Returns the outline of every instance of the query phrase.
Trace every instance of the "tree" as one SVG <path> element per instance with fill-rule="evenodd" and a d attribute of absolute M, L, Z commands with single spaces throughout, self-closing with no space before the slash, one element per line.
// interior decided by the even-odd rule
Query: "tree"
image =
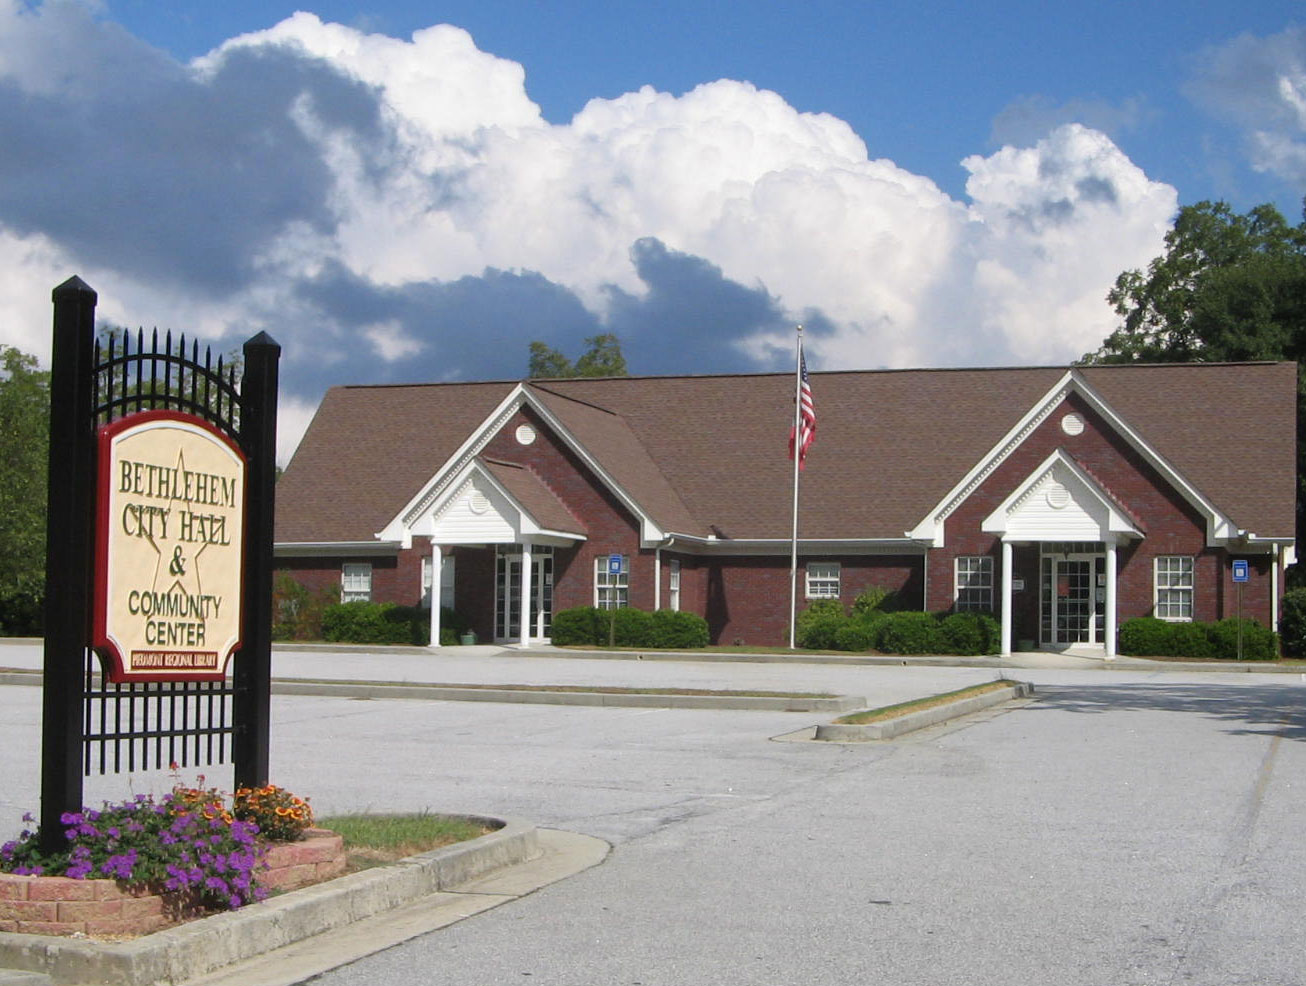
<path fill-rule="evenodd" d="M 1166 253 L 1150 262 L 1147 271 L 1132 270 L 1121 273 L 1107 299 L 1124 321 L 1098 351 L 1083 358 L 1088 362 L 1167 362 L 1266 359 L 1301 359 L 1306 356 L 1306 223 L 1292 227 L 1272 205 L 1261 205 L 1240 216 L 1225 203 L 1203 202 L 1182 208 L 1166 239 Z"/>
<path fill-rule="evenodd" d="M 585 342 L 590 348 L 573 363 L 562 354 L 541 342 L 531 341 L 528 374 L 530 379 L 555 378 L 628 376 L 627 362 L 621 352 L 618 336 L 609 333 L 586 338 Z"/>
<path fill-rule="evenodd" d="M 34 633 L 40 630 L 45 571 L 45 524 L 49 427 L 50 373 L 39 369 L 36 358 L 11 347 L 0 346 L 0 458 L 5 463 L 0 472 L 0 624 L 6 633 Z"/>
<path fill-rule="evenodd" d="M 1166 252 L 1152 261 L 1145 272 L 1133 270 L 1120 274 L 1107 298 L 1124 321 L 1099 350 L 1084 357 L 1083 362 L 1205 362 L 1255 360 L 1295 360 L 1298 364 L 1298 536 L 1306 531 L 1306 331 L 1306 221 L 1292 227 L 1272 205 L 1259 205 L 1241 216 L 1224 202 L 1203 202 L 1182 208 L 1165 240 Z"/>

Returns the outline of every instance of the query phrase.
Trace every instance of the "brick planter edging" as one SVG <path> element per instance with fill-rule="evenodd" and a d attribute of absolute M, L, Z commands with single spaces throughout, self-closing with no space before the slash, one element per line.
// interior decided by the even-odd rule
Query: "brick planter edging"
<path fill-rule="evenodd" d="M 447 889 L 498 868 L 535 858 L 540 852 L 536 827 L 522 820 L 461 816 L 471 821 L 502 827 L 484 836 L 408 858 L 397 863 L 361 871 L 281 895 L 266 901 L 165 929 L 127 942 L 97 942 L 30 934 L 0 932 L 0 969 L 45 973 L 56 985 L 93 983 L 120 986 L 183 982 L 232 964 L 384 912 L 411 901 Z"/>
<path fill-rule="evenodd" d="M 1007 687 L 873 723 L 859 725 L 837 723 L 817 725 L 814 739 L 835 742 L 859 742 L 892 738 L 905 733 L 979 711 L 1017 698 L 1031 696 L 1034 691 L 1033 684 L 1012 680 Z"/>
<path fill-rule="evenodd" d="M 111 879 L 77 879 L 53 876 L 34 876 L 0 873 L 0 931 L 47 935 L 141 935 L 151 933 L 192 914 L 188 893 L 154 892 L 146 886 L 130 886 Z M 341 875 L 347 862 L 341 836 L 323 829 L 309 829 L 300 842 L 274 844 L 266 852 L 267 869 L 257 873 L 258 884 L 270 890 L 292 890 Z"/>

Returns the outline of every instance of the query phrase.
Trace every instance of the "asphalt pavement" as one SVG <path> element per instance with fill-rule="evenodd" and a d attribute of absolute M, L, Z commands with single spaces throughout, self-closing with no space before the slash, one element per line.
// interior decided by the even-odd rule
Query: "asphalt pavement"
<path fill-rule="evenodd" d="M 273 781 L 312 796 L 317 811 L 432 809 L 508 815 L 606 840 L 614 849 L 604 864 L 485 913 L 315 978 L 322 984 L 452 983 L 619 984 L 887 983 L 1248 984 L 1306 984 L 1300 900 L 1306 865 L 1300 830 L 1306 760 L 1306 683 L 1299 674 L 1194 673 L 1162 667 L 1088 671 L 1079 667 L 1029 667 L 1008 674 L 1035 683 L 1036 698 L 888 742 L 847 745 L 803 741 L 819 716 L 782 712 L 591 708 L 288 696 L 274 697 Z M 276 676 L 342 679 L 815 690 L 864 695 L 876 705 L 987 680 L 996 668 L 771 664 L 529 657 L 488 649 L 460 655 L 276 652 Z M 39 689 L 3 686 L 0 696 L 0 835 L 35 801 Z M 88 797 L 117 796 L 124 778 L 88 781 Z M 22 666 L 21 645 L 0 645 L 0 666 Z M 166 780 L 137 777 L 133 789 Z"/>

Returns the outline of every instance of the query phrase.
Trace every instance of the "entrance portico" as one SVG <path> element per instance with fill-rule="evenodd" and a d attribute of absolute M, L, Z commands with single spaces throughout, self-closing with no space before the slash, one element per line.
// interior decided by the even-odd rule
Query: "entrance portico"
<path fill-rule="evenodd" d="M 1010 656 L 1012 649 L 1013 623 L 1013 547 L 1018 544 L 1038 544 L 1038 637 L 1040 646 L 1059 649 L 1075 646 L 1101 647 L 1107 660 L 1116 657 L 1118 546 L 1130 539 L 1141 539 L 1145 533 L 1123 505 L 1076 460 L 1059 448 L 1039 465 L 983 522 L 982 530 L 1000 536 L 1002 547 L 1001 582 L 1001 655 Z"/>
<path fill-rule="evenodd" d="M 587 538 L 583 528 L 532 471 L 520 465 L 479 458 L 469 463 L 430 503 L 403 534 L 410 544 L 412 536 L 430 537 L 432 581 L 438 586 L 446 547 L 478 547 L 495 551 L 494 636 L 499 641 L 525 647 L 546 639 L 552 616 L 553 549 L 573 545 Z M 431 646 L 438 646 L 440 638 L 439 604 L 431 605 Z"/>

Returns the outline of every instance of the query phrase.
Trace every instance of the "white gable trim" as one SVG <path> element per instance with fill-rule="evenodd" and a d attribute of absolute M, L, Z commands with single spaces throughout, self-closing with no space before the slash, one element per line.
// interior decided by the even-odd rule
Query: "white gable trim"
<path fill-rule="evenodd" d="M 439 544 L 467 544 L 512 543 L 527 539 L 537 543 L 570 544 L 586 539 L 578 532 L 557 531 L 544 527 L 479 461 L 473 460 L 456 474 L 432 503 L 431 508 L 420 516 L 408 529 L 410 544 L 412 536 L 429 537 Z M 478 510 L 470 506 L 476 499 L 480 501 Z"/>
<path fill-rule="evenodd" d="M 1078 540 L 1077 535 L 1090 534 L 1084 540 L 1107 541 L 1120 536 L 1142 537 L 1144 535 L 1094 479 L 1064 449 L 1056 449 L 982 522 L 981 529 L 1009 540 Z M 1053 507 L 1058 491 L 1066 496 L 1064 501 Z M 1042 504 L 1037 497 L 1039 492 L 1046 494 Z"/>
<path fill-rule="evenodd" d="M 579 442 L 541 403 L 524 384 L 518 383 L 512 390 L 426 482 L 390 522 L 376 535 L 378 539 L 402 542 L 405 547 L 410 546 L 415 525 L 424 517 L 431 515 L 437 502 L 453 483 L 459 479 L 480 453 L 522 407 L 529 405 L 604 484 L 640 521 L 642 539 L 646 542 L 658 542 L 665 536 L 628 493 L 608 474 Z"/>
<path fill-rule="evenodd" d="M 1077 370 L 1071 369 L 1060 378 L 936 505 L 907 536 L 925 541 L 936 548 L 944 545 L 944 522 L 1066 399 L 1072 391 L 1078 394 L 1192 505 L 1207 519 L 1207 544 L 1213 544 L 1240 534 L 1234 524 L 1153 448 L 1089 386 Z"/>

